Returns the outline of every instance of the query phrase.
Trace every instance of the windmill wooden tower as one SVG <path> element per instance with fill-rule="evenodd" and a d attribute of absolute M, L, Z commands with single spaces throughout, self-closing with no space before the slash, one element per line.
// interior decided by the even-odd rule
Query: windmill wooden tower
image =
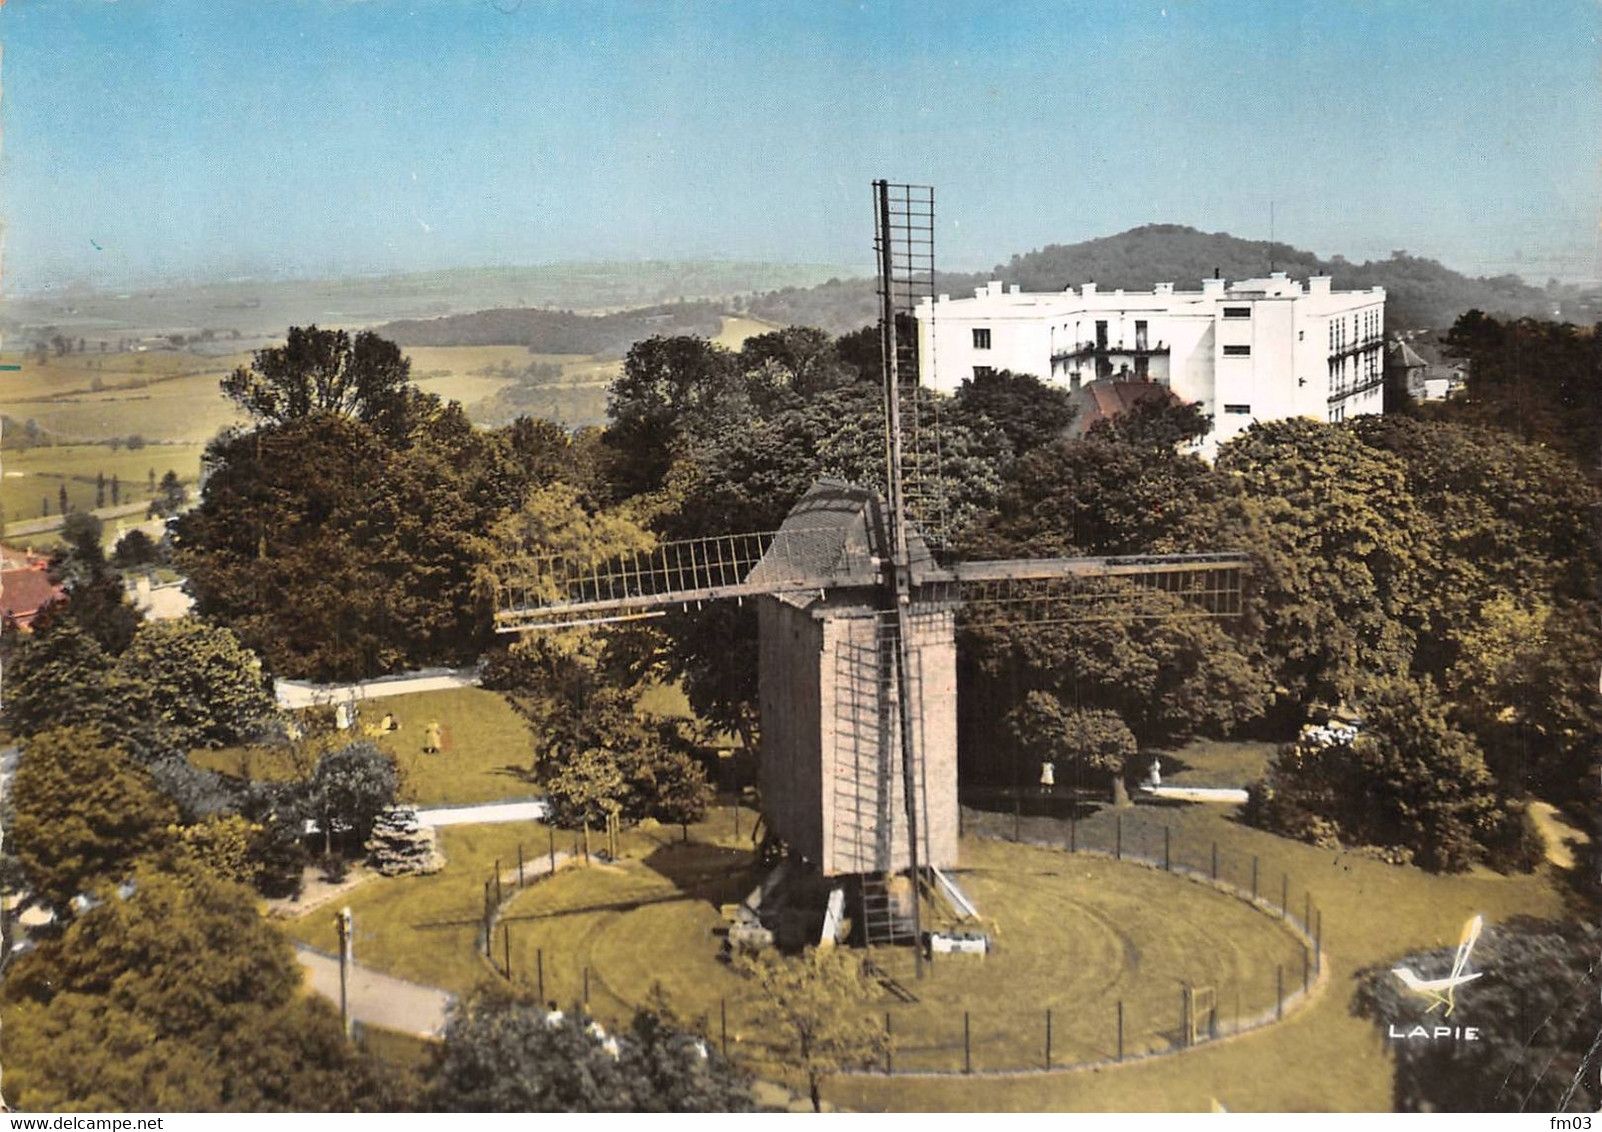
<path fill-rule="evenodd" d="M 956 632 L 958 624 L 1068 622 L 1110 616 L 1238 616 L 1246 558 L 1229 554 L 940 562 L 947 520 L 939 470 L 938 423 L 917 391 L 913 335 L 902 333 L 918 300 L 933 289 L 933 189 L 874 181 L 874 193 L 886 431 L 885 490 L 824 479 L 797 503 L 778 530 L 668 542 L 600 564 L 534 553 L 496 563 L 496 626 L 501 631 L 593 624 L 706 601 L 750 598 L 759 602 L 762 748 L 758 768 L 764 820 L 797 860 L 827 876 L 860 875 L 866 893 L 903 871 L 918 885 L 957 861 Z M 920 938 L 917 900 L 911 900 L 910 921 L 866 910 L 869 941 Z"/>

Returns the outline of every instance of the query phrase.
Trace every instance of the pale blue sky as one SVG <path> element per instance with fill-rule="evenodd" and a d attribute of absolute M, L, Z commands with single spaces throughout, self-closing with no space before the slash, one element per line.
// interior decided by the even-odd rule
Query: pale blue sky
<path fill-rule="evenodd" d="M 7 290 L 255 275 L 320 275 L 564 260 L 713 257 L 870 264 L 869 180 L 879 175 L 937 186 L 941 266 L 974 269 L 1048 242 L 1072 242 L 1159 220 L 1265 238 L 1272 199 L 1281 240 L 1358 259 L 1404 248 L 1473 272 L 1598 277 L 1598 203 L 1602 198 L 1602 10 L 1595 1 L 1141 0 L 956 2 L 459 0 L 10 0 L 0 11 L 4 50 L 0 190 Z"/>

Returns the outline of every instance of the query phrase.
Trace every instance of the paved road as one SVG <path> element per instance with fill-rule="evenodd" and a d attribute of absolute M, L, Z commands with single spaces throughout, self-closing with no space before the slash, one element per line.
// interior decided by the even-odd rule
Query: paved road
<path fill-rule="evenodd" d="M 280 679 L 275 682 L 275 694 L 280 707 L 286 709 L 297 709 L 315 705 L 357 701 L 443 689 L 479 686 L 480 678 L 476 668 L 454 670 L 435 669 L 343 685 L 318 684 Z"/>
<path fill-rule="evenodd" d="M 424 1037 L 440 1037 L 453 996 L 441 989 L 423 986 L 377 972 L 354 964 L 349 973 L 346 998 L 352 1018 L 359 1022 Z M 311 988 L 338 1006 L 340 990 L 338 959 L 297 944 L 297 955 Z"/>
<path fill-rule="evenodd" d="M 417 817 L 421 825 L 434 827 L 465 824 L 493 824 L 543 820 L 549 812 L 549 803 L 543 799 L 530 799 L 522 801 L 417 809 Z"/>

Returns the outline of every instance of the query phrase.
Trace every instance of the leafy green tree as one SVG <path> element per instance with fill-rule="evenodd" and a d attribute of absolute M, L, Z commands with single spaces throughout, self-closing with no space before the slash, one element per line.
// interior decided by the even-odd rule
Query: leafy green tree
<path fill-rule="evenodd" d="M 360 422 L 325 412 L 241 435 L 224 435 L 207 450 L 212 469 L 199 505 L 182 516 L 176 534 L 178 568 L 187 575 L 199 612 L 233 629 L 277 674 L 323 680 L 357 679 L 414 666 L 461 661 L 477 654 L 490 633 L 488 597 L 477 589 L 484 532 L 514 499 L 507 478 L 491 474 L 493 440 L 476 432 L 453 405 L 423 414 L 401 449 Z"/>
<path fill-rule="evenodd" d="M 1418 609 L 1431 561 L 1430 525 L 1407 489 L 1406 468 L 1400 458 L 1363 444 L 1350 428 L 1297 419 L 1258 424 L 1219 450 L 1216 470 L 1236 480 L 1251 505 L 1225 535 L 1252 550 L 1254 561 L 1252 606 L 1258 641 L 1273 665 L 1276 681 L 1293 703 L 1336 702 L 1349 698 L 1368 676 L 1408 672 L 1418 633 L 1409 616 Z"/>
<path fill-rule="evenodd" d="M 325 851 L 331 852 L 334 836 L 337 832 L 342 842 L 360 844 L 365 842 L 377 817 L 395 801 L 399 786 L 399 775 L 393 759 L 371 742 L 359 741 L 320 757 L 310 781 L 310 806 L 318 816 L 325 840 Z"/>
<path fill-rule="evenodd" d="M 20 1108 L 86 1111 L 336 1111 L 386 1109 L 396 1098 L 386 1076 L 345 1039 L 332 1009 L 300 995 L 301 976 L 288 941 L 261 916 L 251 893 L 190 864 L 138 870 L 121 892 L 109 891 L 62 934 L 14 962 L 1 994 L 7 1006 L 7 1100 Z"/>
<path fill-rule="evenodd" d="M 749 415 L 750 399 L 734 354 L 716 344 L 695 336 L 652 337 L 635 343 L 625 356 L 623 371 L 609 390 L 607 444 L 612 457 L 611 483 L 623 498 L 659 489 L 683 440 L 696 431 L 717 431 Z"/>
<path fill-rule="evenodd" d="M 1390 1041 L 1395 1056 L 1394 1106 L 1400 1112 L 1595 1112 L 1602 1100 L 1595 1071 L 1596 1034 L 1602 1033 L 1602 1001 L 1599 997 L 1597 955 L 1602 949 L 1602 932 L 1593 925 L 1517 921 L 1485 928 L 1473 951 L 1472 965 L 1482 976 L 1462 988 L 1455 1014 L 1444 1024 L 1474 1026 L 1482 1036 L 1477 1042 Z M 1354 1004 L 1356 1011 L 1386 1030 L 1441 1025 L 1438 1015 L 1426 1013 L 1428 1002 L 1406 991 L 1390 968 L 1406 965 L 1426 978 L 1450 975 L 1456 954 L 1453 949 L 1411 954 L 1363 972 Z"/>
<path fill-rule="evenodd" d="M 188 499 L 188 493 L 176 471 L 169 469 L 162 477 L 158 489 L 159 493 L 150 506 L 150 515 L 155 516 L 171 516 L 179 513 Z"/>
<path fill-rule="evenodd" d="M 107 563 L 101 543 L 102 527 L 99 520 L 86 512 L 73 512 L 63 524 L 63 548 L 52 555 L 50 562 L 51 578 L 66 589 L 66 601 L 54 603 L 35 623 L 36 632 L 64 622 L 73 622 L 93 636 L 105 651 L 112 654 L 120 653 L 127 645 L 141 621 L 139 614 L 126 600 L 121 578 Z"/>
<path fill-rule="evenodd" d="M 1064 769 L 1075 767 L 1106 775 L 1110 778 L 1112 798 L 1115 804 L 1128 805 L 1128 798 L 1123 776 L 1124 769 L 1137 752 L 1135 737 L 1116 712 L 1097 709 L 1073 709 L 1055 696 L 1037 691 L 1028 693 L 1024 700 L 1008 714 L 1005 723 L 1018 747 L 1034 760 L 1051 763 Z"/>
<path fill-rule="evenodd" d="M 1008 749 L 1008 737 L 999 723 L 1030 691 L 1049 692 L 1064 702 L 1116 711 L 1143 744 L 1167 744 L 1198 734 L 1223 735 L 1264 714 L 1272 688 L 1248 627 L 1185 617 L 1186 604 L 1154 595 L 1142 603 L 1166 616 L 1137 617 L 1119 608 L 1119 582 L 1106 582 L 1107 615 L 1089 623 L 1050 616 L 964 632 L 959 653 L 966 693 L 961 718 L 965 759 L 972 771 L 996 777 L 1009 768 L 986 764 L 990 752 Z M 994 512 L 967 532 L 958 549 L 964 556 L 983 558 L 1025 558 L 1088 554 L 1120 555 L 1242 549 L 1235 533 L 1246 506 L 1233 479 L 1166 445 L 1112 431 L 1081 440 L 1051 442 L 1010 466 Z"/>
<path fill-rule="evenodd" d="M 61 620 L 31 634 L 8 634 L 3 705 L 6 725 L 13 735 L 24 738 L 58 727 L 98 722 L 104 718 L 107 702 L 105 682 L 114 662 L 90 633 L 71 620 Z"/>
<path fill-rule="evenodd" d="M 743 1077 L 704 1041 L 677 1028 L 671 1019 L 650 1011 L 638 1011 L 628 1033 L 610 1035 L 582 1014 L 547 1011 L 524 999 L 485 989 L 456 1003 L 429 1071 L 430 1097 L 435 1110 L 487 1112 L 712 1112 L 751 1111 L 752 1103 Z"/>
<path fill-rule="evenodd" d="M 70 914 L 72 897 L 89 890 L 98 880 L 118 880 L 137 858 L 164 845 L 178 816 L 175 806 L 152 786 L 148 773 L 117 748 L 107 744 L 96 727 L 78 726 L 43 732 L 28 740 L 9 792 L 13 812 L 6 842 L 31 882 L 35 896 L 61 916 Z"/>
<path fill-rule="evenodd" d="M 1443 340 L 1447 351 L 1468 363 L 1468 395 L 1431 411 L 1448 419 L 1466 421 L 1513 434 L 1528 443 L 1551 447 L 1582 467 L 1593 468 L 1602 445 L 1602 420 L 1596 411 L 1595 376 L 1602 361 L 1602 344 L 1595 329 L 1528 318 L 1501 320 L 1474 309 L 1461 315 Z"/>
<path fill-rule="evenodd" d="M 195 747 L 214 748 L 240 742 L 274 714 L 276 706 L 256 655 L 242 646 L 233 632 L 192 616 L 143 624 L 112 669 L 107 686 L 111 720 L 133 732 L 150 735 L 151 744 L 180 751 Z"/>
<path fill-rule="evenodd" d="M 1001 370 L 964 379 L 954 395 L 955 406 L 966 417 L 984 417 L 1005 435 L 1014 456 L 1020 457 L 1061 437 L 1072 423 L 1076 413 L 1068 391 L 1032 375 Z"/>
<path fill-rule="evenodd" d="M 746 339 L 739 352 L 738 364 L 747 377 L 759 408 L 767 408 L 781 394 L 804 399 L 826 390 L 855 383 L 857 372 L 841 360 L 835 341 L 825 332 L 813 327 L 789 326 Z"/>
<path fill-rule="evenodd" d="M 1400 847 L 1427 869 L 1461 872 L 1483 856 L 1485 845 L 1500 835 L 1494 781 L 1473 738 L 1450 723 L 1445 705 L 1431 683 L 1387 676 L 1366 683 L 1357 702 L 1363 724 L 1353 739 L 1302 740 L 1279 751 L 1262 783 L 1254 784 L 1247 819 L 1311 841 L 1332 834 L 1346 845 Z"/>
<path fill-rule="evenodd" d="M 118 540 L 111 559 L 112 564 L 120 569 L 156 564 L 161 560 L 161 549 L 141 528 L 132 528 Z"/>
<path fill-rule="evenodd" d="M 1525 602 L 1503 595 L 1483 605 L 1478 622 L 1460 632 L 1456 640 L 1458 660 L 1446 673 L 1445 690 L 1454 702 L 1454 716 L 1473 732 L 1485 748 L 1487 760 L 1506 789 L 1514 793 L 1532 792 L 1587 813 L 1594 797 L 1596 736 L 1602 733 L 1602 705 L 1593 689 L 1597 657 L 1602 654 L 1602 625 L 1591 602 Z"/>
<path fill-rule="evenodd" d="M 735 957 L 735 970 L 753 981 L 761 992 L 755 1004 L 762 1029 L 780 1059 L 805 1075 L 814 1111 L 822 1112 L 822 1085 L 828 1078 L 844 1071 L 865 1069 L 882 1062 L 889 1041 L 878 1015 L 863 1009 L 873 992 L 859 955 L 839 949 L 808 949 L 801 957 L 787 958 L 771 952 Z"/>
<path fill-rule="evenodd" d="M 675 722 L 653 718 L 640 710 L 634 693 L 605 683 L 581 688 L 578 695 L 557 701 L 536 733 L 544 736 L 534 764 L 553 806 L 554 821 L 565 827 L 604 823 L 610 815 L 632 822 L 646 817 L 682 823 L 699 820 L 711 800 L 711 789 L 700 766 L 683 750 Z"/>
<path fill-rule="evenodd" d="M 322 414 L 335 414 L 359 420 L 383 432 L 395 433 L 403 427 L 410 383 L 410 363 L 395 344 L 365 330 L 353 338 L 343 330 L 323 330 L 315 327 L 290 327 L 285 345 L 256 351 L 251 367 L 239 367 L 221 383 L 224 394 L 261 423 L 280 425 Z"/>
<path fill-rule="evenodd" d="M 1184 443 L 1200 439 L 1212 430 L 1212 422 L 1203 411 L 1200 403 L 1185 403 L 1171 395 L 1164 397 L 1150 397 L 1141 400 L 1127 411 L 1092 423 L 1087 433 L 1093 437 L 1113 438 L 1145 448 L 1166 451 Z"/>

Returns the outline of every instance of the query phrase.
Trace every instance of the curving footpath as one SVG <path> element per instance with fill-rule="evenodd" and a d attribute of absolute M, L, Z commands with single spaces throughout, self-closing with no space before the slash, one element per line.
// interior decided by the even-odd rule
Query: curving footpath
<path fill-rule="evenodd" d="M 448 1011 L 455 997 L 442 989 L 420 985 L 353 964 L 348 970 L 347 1003 L 351 1018 L 356 1022 L 426 1038 L 438 1038 L 443 1035 Z M 307 976 L 307 983 L 311 989 L 337 1005 L 340 997 L 339 958 L 303 944 L 296 944 L 297 957 Z"/>

